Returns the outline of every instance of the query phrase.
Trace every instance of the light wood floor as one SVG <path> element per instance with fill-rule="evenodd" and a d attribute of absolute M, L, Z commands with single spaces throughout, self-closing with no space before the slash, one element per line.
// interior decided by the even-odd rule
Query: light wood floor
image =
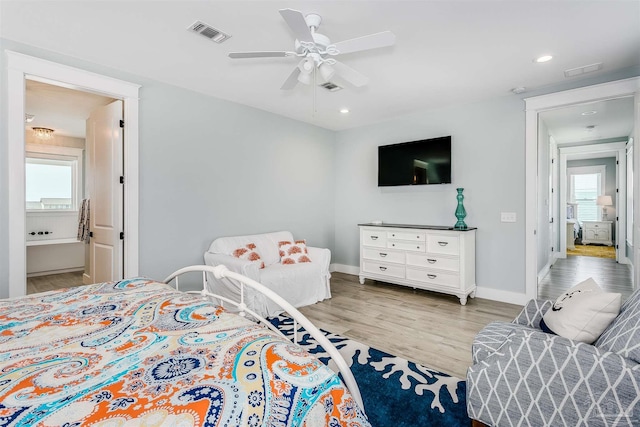
<path fill-rule="evenodd" d="M 555 300 L 567 290 L 580 282 L 591 277 L 597 282 L 604 291 L 621 293 L 624 301 L 633 291 L 631 268 L 626 264 L 619 264 L 614 259 L 580 256 L 569 256 L 565 259 L 558 259 L 549 272 L 538 285 L 538 292 L 539 298 Z"/>
<path fill-rule="evenodd" d="M 474 337 L 485 325 L 494 320 L 511 321 L 522 310 L 520 306 L 476 298 L 469 300 L 466 306 L 461 306 L 457 297 L 368 280 L 361 286 L 357 276 L 338 273 L 332 273 L 331 286 L 332 298 L 313 305 L 301 308 L 301 312 L 320 328 L 339 334 L 397 356 L 464 379 L 471 362 L 471 345 Z"/>
<path fill-rule="evenodd" d="M 82 286 L 83 272 L 77 272 L 65 273 L 27 278 L 27 294 L 30 294 L 77 286 Z"/>

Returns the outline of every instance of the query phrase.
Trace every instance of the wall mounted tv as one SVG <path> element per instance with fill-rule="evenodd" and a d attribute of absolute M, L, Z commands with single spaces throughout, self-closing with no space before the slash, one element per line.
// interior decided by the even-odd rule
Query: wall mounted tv
<path fill-rule="evenodd" d="M 387 145 L 378 147 L 378 187 L 388 186 L 423 185 L 432 184 L 451 184 L 451 136 L 437 138 Z"/>

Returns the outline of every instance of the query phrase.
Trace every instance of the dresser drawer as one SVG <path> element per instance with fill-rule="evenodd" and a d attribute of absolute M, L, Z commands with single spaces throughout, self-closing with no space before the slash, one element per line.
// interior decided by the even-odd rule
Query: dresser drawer
<path fill-rule="evenodd" d="M 372 260 L 404 264 L 405 260 L 405 256 L 404 252 L 397 252 L 386 250 L 375 249 L 369 248 L 363 248 L 363 258 Z"/>
<path fill-rule="evenodd" d="M 430 283 L 438 285 L 456 288 L 460 288 L 460 280 L 458 274 L 444 273 L 421 269 L 406 267 L 406 279 L 426 283 Z"/>
<path fill-rule="evenodd" d="M 425 243 L 416 243 L 400 241 L 388 241 L 387 246 L 389 248 L 402 250 L 409 251 L 421 252 L 425 252 Z"/>
<path fill-rule="evenodd" d="M 400 232 L 394 231 L 387 233 L 387 238 L 391 240 L 391 239 L 398 240 L 404 240 L 424 243 L 426 240 L 426 234 L 418 232 L 408 232 L 402 231 Z"/>
<path fill-rule="evenodd" d="M 458 236 L 453 236 L 432 234 L 427 236 L 427 252 L 437 254 L 455 255 L 459 255 L 459 240 Z"/>
<path fill-rule="evenodd" d="M 368 273 L 376 274 L 403 279 L 405 276 L 405 267 L 398 265 L 384 264 L 372 261 L 368 261 L 364 260 L 363 263 L 363 270 Z"/>
<path fill-rule="evenodd" d="M 386 232 L 379 230 L 363 230 L 362 233 L 363 245 L 366 246 L 381 247 L 383 248 L 387 246 Z"/>
<path fill-rule="evenodd" d="M 406 258 L 406 264 L 409 266 L 426 267 L 457 272 L 459 269 L 459 259 L 455 258 L 448 258 L 416 253 L 407 253 Z"/>

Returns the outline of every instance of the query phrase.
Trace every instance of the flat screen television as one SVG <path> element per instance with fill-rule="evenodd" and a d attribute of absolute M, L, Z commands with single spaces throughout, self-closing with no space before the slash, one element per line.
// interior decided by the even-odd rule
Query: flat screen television
<path fill-rule="evenodd" d="M 387 145 L 378 147 L 378 187 L 395 186 L 439 184 L 451 184 L 451 136 Z"/>

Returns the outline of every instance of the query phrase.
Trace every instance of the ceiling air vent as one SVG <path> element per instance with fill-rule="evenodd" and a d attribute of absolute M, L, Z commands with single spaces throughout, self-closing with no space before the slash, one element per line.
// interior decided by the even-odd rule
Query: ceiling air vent
<path fill-rule="evenodd" d="M 601 62 L 566 70 L 565 69 L 564 74 L 566 78 L 578 76 L 584 74 L 593 72 L 601 70 L 603 67 L 603 63 Z"/>
<path fill-rule="evenodd" d="M 200 21 L 196 21 L 187 29 L 201 35 L 204 37 L 217 43 L 221 43 L 227 40 L 231 36 L 219 30 L 214 28 L 207 24 Z"/>
<path fill-rule="evenodd" d="M 319 85 L 319 86 L 324 88 L 331 92 L 340 91 L 338 90 L 344 89 L 334 83 L 328 82 L 325 83 Z"/>

